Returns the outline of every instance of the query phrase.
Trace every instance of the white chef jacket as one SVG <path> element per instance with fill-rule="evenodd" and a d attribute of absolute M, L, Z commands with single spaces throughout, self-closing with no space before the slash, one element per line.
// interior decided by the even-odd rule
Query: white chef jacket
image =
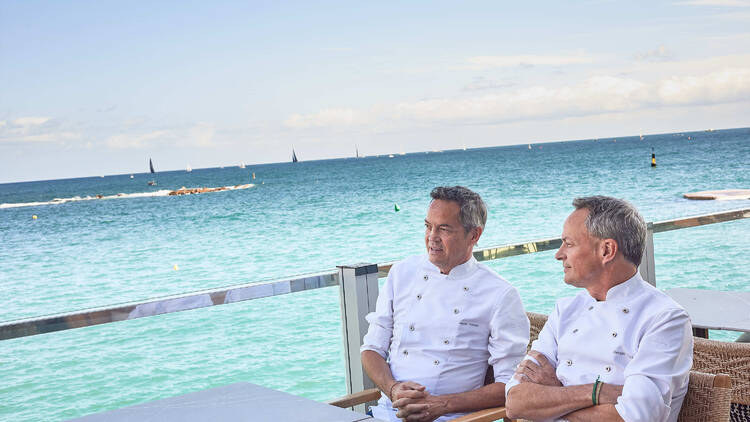
<path fill-rule="evenodd" d="M 529 322 L 516 289 L 502 278 L 472 257 L 465 263 L 453 268 L 448 275 L 443 274 L 424 254 L 408 258 L 394 265 L 378 297 L 376 311 L 366 316 L 370 326 L 360 351 L 372 350 L 387 360 L 396 381 L 413 381 L 425 386 L 427 391 L 435 395 L 465 392 L 482 387 L 489 364 L 493 366 L 496 382 L 507 382 L 525 354 L 529 338 Z M 398 421 L 389 399 L 384 394 L 373 411 L 375 418 Z M 444 415 L 439 421 L 457 417 L 461 414 Z"/>
<path fill-rule="evenodd" d="M 637 272 L 634 277 L 608 290 L 605 301 L 596 301 L 585 289 L 573 297 L 558 300 L 555 308 L 531 349 L 541 352 L 556 369 L 556 375 L 564 386 L 592 383 L 599 377 L 605 383 L 623 385 L 623 391 L 614 407 L 625 421 L 676 421 L 687 389 L 692 359 L 693 340 L 690 320 L 685 310 L 668 296 L 645 282 Z M 514 377 L 506 386 L 506 395 L 519 381 Z"/>

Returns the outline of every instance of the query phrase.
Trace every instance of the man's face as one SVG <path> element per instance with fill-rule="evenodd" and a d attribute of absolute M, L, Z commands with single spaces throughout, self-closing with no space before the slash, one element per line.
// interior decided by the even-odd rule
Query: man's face
<path fill-rule="evenodd" d="M 562 262 L 564 269 L 564 282 L 577 287 L 586 287 L 598 279 L 603 267 L 599 251 L 600 240 L 590 235 L 585 225 L 585 220 L 589 213 L 588 209 L 578 209 L 567 218 L 564 224 L 562 236 L 562 244 L 554 257 Z"/>
<path fill-rule="evenodd" d="M 481 229 L 475 228 L 467 234 L 459 219 L 460 206 L 454 201 L 433 200 L 430 204 L 425 222 L 425 242 L 429 260 L 440 269 L 442 273 L 448 274 L 452 268 L 465 262 L 470 258 L 472 249 L 481 234 Z"/>

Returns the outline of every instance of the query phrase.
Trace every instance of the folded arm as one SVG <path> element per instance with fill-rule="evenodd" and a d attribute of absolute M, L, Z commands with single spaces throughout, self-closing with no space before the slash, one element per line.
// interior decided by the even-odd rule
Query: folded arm
<path fill-rule="evenodd" d="M 519 366 L 513 378 L 519 383 L 509 388 L 507 395 L 507 401 L 506 405 L 508 417 L 538 420 L 556 418 L 562 416 L 571 421 L 586 421 L 590 420 L 605 421 L 622 421 L 614 406 L 622 392 L 622 386 L 607 384 L 602 384 L 598 400 L 599 405 L 594 405 L 592 395 L 594 383 L 572 386 L 563 386 L 557 378 L 554 367 L 548 361 L 544 355 L 533 350 L 528 353 L 532 359 L 525 359 Z"/>

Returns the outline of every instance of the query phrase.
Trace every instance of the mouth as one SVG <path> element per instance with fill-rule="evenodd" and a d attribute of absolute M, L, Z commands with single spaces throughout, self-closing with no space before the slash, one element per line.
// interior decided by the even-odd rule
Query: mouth
<path fill-rule="evenodd" d="M 440 247 L 432 246 L 428 246 L 428 252 L 431 254 L 438 254 L 443 252 L 443 249 Z"/>

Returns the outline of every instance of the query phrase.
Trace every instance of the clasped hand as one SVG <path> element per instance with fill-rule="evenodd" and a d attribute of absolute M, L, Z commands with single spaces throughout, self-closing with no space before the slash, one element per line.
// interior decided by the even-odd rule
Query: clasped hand
<path fill-rule="evenodd" d="M 443 403 L 437 398 L 440 396 L 433 396 L 427 391 L 423 385 L 411 381 L 407 381 L 398 384 L 394 387 L 392 395 L 393 407 L 399 410 L 395 415 L 404 421 L 413 422 L 429 422 L 433 421 L 442 415 L 440 408 Z"/>
<path fill-rule="evenodd" d="M 562 386 L 562 384 L 556 376 L 556 368 L 552 366 L 543 354 L 534 350 L 528 351 L 528 356 L 533 357 L 539 364 L 530 359 L 523 359 L 516 369 L 514 376 L 520 383 L 529 382 L 537 384 L 551 386 Z"/>

